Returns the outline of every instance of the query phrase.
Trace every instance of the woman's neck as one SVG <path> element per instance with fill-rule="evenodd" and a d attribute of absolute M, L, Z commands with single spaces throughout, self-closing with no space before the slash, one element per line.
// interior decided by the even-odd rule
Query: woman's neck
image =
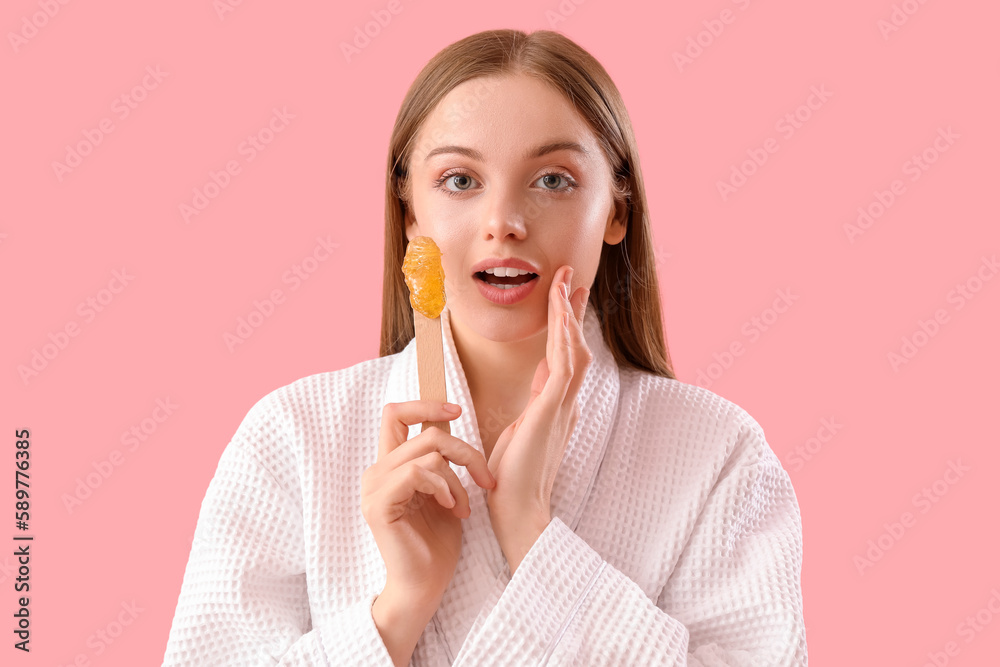
<path fill-rule="evenodd" d="M 513 342 L 498 342 L 481 337 L 450 317 L 452 336 L 471 394 L 479 429 L 487 459 L 500 433 L 522 413 L 530 397 L 531 384 L 539 362 L 546 356 L 547 332 L 543 331 L 530 338 Z"/>

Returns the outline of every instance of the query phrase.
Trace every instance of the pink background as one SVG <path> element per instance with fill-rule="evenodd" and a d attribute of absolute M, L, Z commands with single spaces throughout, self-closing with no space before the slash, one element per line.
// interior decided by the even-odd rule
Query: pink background
<path fill-rule="evenodd" d="M 160 665 L 201 501 L 223 448 L 255 400 L 300 377 L 378 356 L 384 176 L 388 138 L 404 92 L 425 62 L 447 44 L 482 29 L 558 29 L 596 55 L 618 84 L 635 125 L 653 222 L 669 347 L 681 380 L 704 385 L 755 415 L 795 484 L 804 524 L 803 593 L 811 664 L 916 665 L 988 665 L 1000 654 L 1000 542 L 997 538 L 997 334 L 1000 281 L 986 262 L 999 253 L 997 186 L 1000 5 L 982 2 L 855 1 L 832 4 L 789 0 L 676 3 L 590 1 L 474 3 L 400 0 L 402 9 L 348 62 L 341 50 L 387 1 L 319 4 L 244 1 L 220 15 L 211 0 L 179 3 L 70 2 L 49 19 L 38 0 L 7 0 L 2 13 L 3 156 L 0 267 L 3 284 L 2 464 L 0 554 L 1 663 L 50 665 Z M 14 430 L 31 429 L 31 654 L 13 650 Z M 224 336 L 276 289 L 283 299 L 245 341 L 230 350 Z M 188 223 L 179 211 L 231 161 L 240 169 Z M 103 124 L 110 129 L 76 167 L 58 176 L 52 166 Z M 879 213 L 878 197 L 891 204 L 851 241 L 846 230 L 863 206 Z M 111 474 L 71 509 L 64 502 L 102 469 Z M 749 176 L 724 199 L 717 185 L 742 167 Z M 270 141 L 251 161 L 240 145 L 258 132 Z M 117 634 L 123 604 L 140 609 L 109 645 L 97 633 Z M 51 356 L 37 376 L 20 377 L 36 351 Z M 338 246 L 325 261 L 311 260 L 320 237 Z M 267 137 L 275 108 L 295 116 Z M 780 289 L 793 296 L 790 306 L 772 310 Z M 674 55 L 689 48 L 693 58 L 679 66 Z M 121 440 L 135 426 L 145 440 Z M 295 283 L 295 266 L 313 271 Z M 171 415 L 155 409 L 169 398 Z"/>

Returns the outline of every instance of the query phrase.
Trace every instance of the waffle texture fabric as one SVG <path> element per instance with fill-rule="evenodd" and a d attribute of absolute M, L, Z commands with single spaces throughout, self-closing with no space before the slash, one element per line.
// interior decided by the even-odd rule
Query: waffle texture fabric
<path fill-rule="evenodd" d="M 551 520 L 512 576 L 491 527 L 485 494 L 463 466 L 450 464 L 470 496 L 471 516 L 463 521 L 463 546 L 455 575 L 411 656 L 411 667 L 476 666 L 634 666 L 779 667 L 808 664 L 801 594 L 802 533 L 798 503 L 789 477 L 765 439 L 760 425 L 742 408 L 703 388 L 617 365 L 602 336 L 596 314 L 588 309 L 583 328 L 594 359 L 578 394 L 580 418 L 568 444 L 551 496 Z M 303 378 L 263 396 L 250 410 L 223 452 L 203 500 L 162 665 L 288 665 L 393 667 L 373 619 L 370 608 L 386 581 L 385 566 L 360 507 L 362 472 L 376 462 L 383 405 L 419 398 L 415 340 L 403 352 Z M 448 399 L 464 408 L 451 433 L 483 452 L 477 423 L 495 429 L 515 416 L 476 414 L 450 329 L 448 306 L 441 314 Z M 408 430 L 411 438 L 421 431 L 417 423 Z"/>

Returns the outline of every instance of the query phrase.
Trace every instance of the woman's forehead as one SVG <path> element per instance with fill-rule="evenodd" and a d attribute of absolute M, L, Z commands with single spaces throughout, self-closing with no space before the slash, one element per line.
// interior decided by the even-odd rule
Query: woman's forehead
<path fill-rule="evenodd" d="M 521 160 L 536 157 L 539 152 L 552 152 L 554 145 L 572 151 L 581 159 L 592 158 L 596 152 L 597 142 L 586 122 L 565 96 L 550 85 L 528 76 L 520 75 L 515 77 L 493 77 L 485 81 L 481 78 L 464 82 L 448 93 L 429 114 L 418 136 L 419 150 L 414 153 L 415 158 L 427 160 L 448 150 L 481 161 L 504 158 Z"/>
<path fill-rule="evenodd" d="M 461 121 L 506 122 L 525 120 L 535 121 L 553 118 L 565 120 L 569 117 L 574 121 L 582 120 L 575 108 L 563 93 L 550 84 L 531 76 L 521 74 L 495 77 L 480 77 L 463 82 L 448 92 L 438 103 L 429 116 L 428 120 L 458 125 Z"/>

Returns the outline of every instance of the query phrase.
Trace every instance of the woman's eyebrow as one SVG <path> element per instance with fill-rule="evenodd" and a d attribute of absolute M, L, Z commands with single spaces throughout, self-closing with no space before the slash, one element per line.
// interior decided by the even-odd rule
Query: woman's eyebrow
<path fill-rule="evenodd" d="M 552 152 L 563 150 L 572 150 L 588 156 L 590 152 L 577 142 L 566 140 L 561 140 L 539 146 L 527 152 L 524 159 L 530 159 L 540 157 Z M 451 153 L 463 155 L 472 159 L 482 162 L 484 161 L 483 155 L 475 149 L 454 145 L 446 145 L 434 149 L 428 152 L 425 158 L 425 162 L 437 154 Z"/>

